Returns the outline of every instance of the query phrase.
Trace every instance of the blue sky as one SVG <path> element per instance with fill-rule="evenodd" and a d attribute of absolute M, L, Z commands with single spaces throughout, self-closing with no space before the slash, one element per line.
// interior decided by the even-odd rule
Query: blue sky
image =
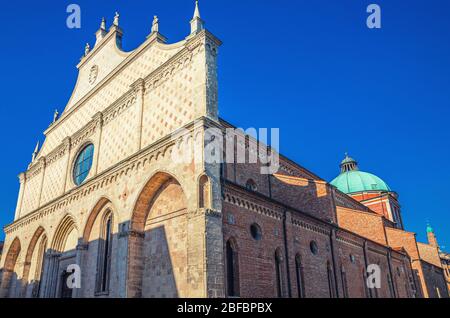
<path fill-rule="evenodd" d="M 417 232 L 420 240 L 424 240 L 427 219 L 431 222 L 441 244 L 450 250 L 450 202 L 447 197 L 448 193 L 450 142 L 449 116 L 450 112 L 450 2 L 443 0 L 370 0 L 262 0 L 220 1 L 202 0 L 200 4 L 200 11 L 208 29 L 223 41 L 219 59 L 219 107 L 221 117 L 241 127 L 280 127 L 280 152 L 329 181 L 339 173 L 338 165 L 346 150 L 359 161 L 360 169 L 377 174 L 399 193 L 404 221 L 408 230 Z M 121 26 L 125 31 L 123 45 L 125 50 L 132 50 L 142 42 L 150 31 L 153 15 L 158 14 L 160 21 L 160 31 L 173 43 L 187 36 L 195 2 L 186 0 L 144 1 L 46 1 L 3 2 L 0 14 L 2 25 L 1 125 L 0 132 L 3 137 L 3 154 L 0 158 L 3 174 L 0 186 L 0 225 L 12 222 L 18 191 L 18 173 L 26 169 L 37 140 L 43 141 L 42 133 L 51 121 L 55 107 L 62 111 L 69 98 L 76 79 L 76 66 L 87 42 L 92 44 L 102 16 L 106 16 L 109 25 L 116 10 L 121 13 Z M 371 3 L 380 4 L 382 11 L 382 29 L 370 31 L 366 26 L 366 6 Z M 80 4 L 82 12 L 82 26 L 80 30 L 67 29 L 65 22 L 67 17 L 66 6 L 71 3 Z"/>

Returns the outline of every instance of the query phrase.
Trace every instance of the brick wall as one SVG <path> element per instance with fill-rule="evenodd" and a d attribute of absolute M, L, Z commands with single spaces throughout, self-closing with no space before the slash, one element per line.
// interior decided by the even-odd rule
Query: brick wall
<path fill-rule="evenodd" d="M 384 225 L 382 217 L 377 214 L 368 212 L 357 211 L 353 210 L 347 208 L 337 207 L 337 212 L 338 224 L 343 228 L 362 236 L 384 245 L 387 245 L 387 242 L 384 229 Z"/>

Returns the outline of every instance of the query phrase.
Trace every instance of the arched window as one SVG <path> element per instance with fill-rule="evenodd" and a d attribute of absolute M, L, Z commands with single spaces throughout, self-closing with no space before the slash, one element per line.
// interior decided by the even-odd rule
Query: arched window
<path fill-rule="evenodd" d="M 341 270 L 341 276 L 343 291 L 344 298 L 348 298 L 349 297 L 348 292 L 348 287 L 346 274 L 345 269 L 342 265 Z"/>
<path fill-rule="evenodd" d="M 329 291 L 329 296 L 330 298 L 334 298 L 335 297 L 334 288 L 333 272 L 331 267 L 330 262 L 327 262 L 327 275 Z"/>
<path fill-rule="evenodd" d="M 235 246 L 230 239 L 226 244 L 226 259 L 227 281 L 227 296 L 232 297 L 239 297 L 239 269 L 238 254 Z"/>
<path fill-rule="evenodd" d="M 200 177 L 199 184 L 199 208 L 209 208 L 210 206 L 210 189 L 209 180 L 208 176 L 204 175 Z"/>
<path fill-rule="evenodd" d="M 112 228 L 113 222 L 112 217 L 112 213 L 108 212 L 105 217 L 102 223 L 101 234 L 99 241 L 99 245 L 97 277 L 97 293 L 104 293 L 108 292 L 109 288 L 110 265 L 111 261 L 112 233 Z"/>
<path fill-rule="evenodd" d="M 277 293 L 277 297 L 283 297 L 283 291 L 284 287 L 283 280 L 283 264 L 282 266 L 283 261 L 283 257 L 281 252 L 278 248 L 275 253 L 275 261 L 276 281 Z"/>
<path fill-rule="evenodd" d="M 77 186 L 82 184 L 87 177 L 92 166 L 93 161 L 94 149 L 93 144 L 89 144 L 82 149 L 78 155 L 73 168 L 73 176 L 74 182 Z"/>
<path fill-rule="evenodd" d="M 246 188 L 251 191 L 257 191 L 257 186 L 254 180 L 252 179 L 248 179 L 246 183 Z"/>
<path fill-rule="evenodd" d="M 301 261 L 301 258 L 299 254 L 297 254 L 295 258 L 296 274 L 296 279 L 298 295 L 299 298 L 303 298 L 305 297 L 304 284 L 303 269 Z"/>
<path fill-rule="evenodd" d="M 36 266 L 35 275 L 36 284 L 33 287 L 32 293 L 32 297 L 35 298 L 39 297 L 40 292 L 42 284 L 41 281 L 43 276 L 44 264 L 45 256 L 47 245 L 47 237 L 44 235 L 39 245 L 37 260 L 38 262 Z"/>

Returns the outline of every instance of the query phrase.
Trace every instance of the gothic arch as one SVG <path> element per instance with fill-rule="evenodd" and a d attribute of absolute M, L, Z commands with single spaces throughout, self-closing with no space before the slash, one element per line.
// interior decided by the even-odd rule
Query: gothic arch
<path fill-rule="evenodd" d="M 237 243 L 235 237 L 230 237 L 225 244 L 225 249 L 224 253 L 225 257 L 225 263 L 226 285 L 226 293 L 228 297 L 236 297 L 240 295 L 240 284 L 239 261 L 239 251 Z"/>
<path fill-rule="evenodd" d="M 112 203 L 108 198 L 102 197 L 95 205 L 90 214 L 86 222 L 84 227 L 82 239 L 84 244 L 89 243 L 89 238 L 91 234 L 94 224 L 98 217 L 103 217 L 106 212 L 109 211 L 112 213 L 114 221 L 113 226 L 113 232 L 117 230 L 117 226 L 118 222 L 117 212 Z"/>
<path fill-rule="evenodd" d="M 85 245 L 81 253 L 80 261 L 84 269 L 82 275 L 82 285 L 84 288 L 82 297 L 94 297 L 96 294 L 103 293 L 113 297 L 117 297 L 116 291 L 109 288 L 111 280 L 115 280 L 112 284 L 118 284 L 116 275 L 110 274 L 117 272 L 116 258 L 117 256 L 117 237 L 115 236 L 118 231 L 118 214 L 116 209 L 112 202 L 106 197 L 101 197 L 94 206 L 88 216 L 84 226 L 81 242 Z M 108 219 L 110 220 L 109 226 L 106 226 Z M 107 263 L 107 267 L 103 266 Z"/>
<path fill-rule="evenodd" d="M 276 284 L 276 289 L 277 297 L 281 298 L 286 296 L 285 295 L 285 282 L 284 259 L 282 251 L 280 247 L 279 247 L 275 250 L 274 257 L 275 272 Z"/>
<path fill-rule="evenodd" d="M 12 286 L 11 285 L 12 283 L 16 283 L 12 280 L 17 280 L 17 273 L 15 273 L 15 268 L 17 261 L 19 255 L 21 251 L 21 245 L 20 241 L 18 237 L 16 237 L 11 244 L 8 250 L 5 260 L 3 268 L 2 278 L 1 282 L 0 295 L 2 297 L 6 297 L 10 295 L 12 291 L 10 290 Z"/>
<path fill-rule="evenodd" d="M 74 220 L 72 216 L 68 214 L 61 220 L 54 234 L 53 241 L 52 239 L 51 249 L 54 251 L 60 252 L 64 252 L 68 236 L 72 231 L 76 231 L 76 233 L 78 233 L 78 229 Z"/>
<path fill-rule="evenodd" d="M 134 206 L 133 212 L 132 212 L 130 228 L 132 231 L 143 232 L 145 227 L 145 220 L 146 220 L 153 200 L 158 193 L 164 186 L 170 182 L 174 182 L 182 187 L 176 177 L 169 173 L 164 171 L 158 171 L 148 180 L 139 195 Z M 183 188 L 183 193 L 186 193 Z"/>
<path fill-rule="evenodd" d="M 147 182 L 140 193 L 136 201 L 131 218 L 130 230 L 128 238 L 130 265 L 128 271 L 128 297 L 179 297 L 179 291 L 178 284 L 187 284 L 187 270 L 186 266 L 187 260 L 187 200 L 186 193 L 176 178 L 171 174 L 161 171 L 154 174 Z M 166 291 L 160 291 L 156 288 L 164 282 Z M 171 253 L 176 253 L 179 257 L 173 258 Z"/>
<path fill-rule="evenodd" d="M 29 244 L 25 258 L 25 260 L 22 278 L 24 285 L 23 291 L 22 292 L 24 296 L 25 296 L 29 276 L 31 267 L 32 265 L 32 260 L 35 249 L 38 242 L 40 240 L 42 241 L 47 239 L 47 237 L 44 228 L 40 225 L 36 230 Z M 42 260 L 36 260 L 39 262 Z"/>
<path fill-rule="evenodd" d="M 198 207 L 201 208 L 210 208 L 211 206 L 211 187 L 210 178 L 205 174 L 204 174 L 199 177 L 198 182 Z"/>

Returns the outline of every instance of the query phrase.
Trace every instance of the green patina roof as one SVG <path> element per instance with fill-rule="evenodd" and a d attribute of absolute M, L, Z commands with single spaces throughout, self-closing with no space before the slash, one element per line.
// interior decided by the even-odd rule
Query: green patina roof
<path fill-rule="evenodd" d="M 427 230 L 426 228 L 427 233 L 434 233 L 434 231 L 430 224 L 427 224 Z"/>
<path fill-rule="evenodd" d="M 356 170 L 352 171 L 348 171 L 342 173 L 331 182 L 332 185 L 336 187 L 341 191 L 347 194 L 352 193 L 364 191 L 391 191 L 389 187 L 383 180 L 376 176 L 372 174 L 365 172 Z"/>

